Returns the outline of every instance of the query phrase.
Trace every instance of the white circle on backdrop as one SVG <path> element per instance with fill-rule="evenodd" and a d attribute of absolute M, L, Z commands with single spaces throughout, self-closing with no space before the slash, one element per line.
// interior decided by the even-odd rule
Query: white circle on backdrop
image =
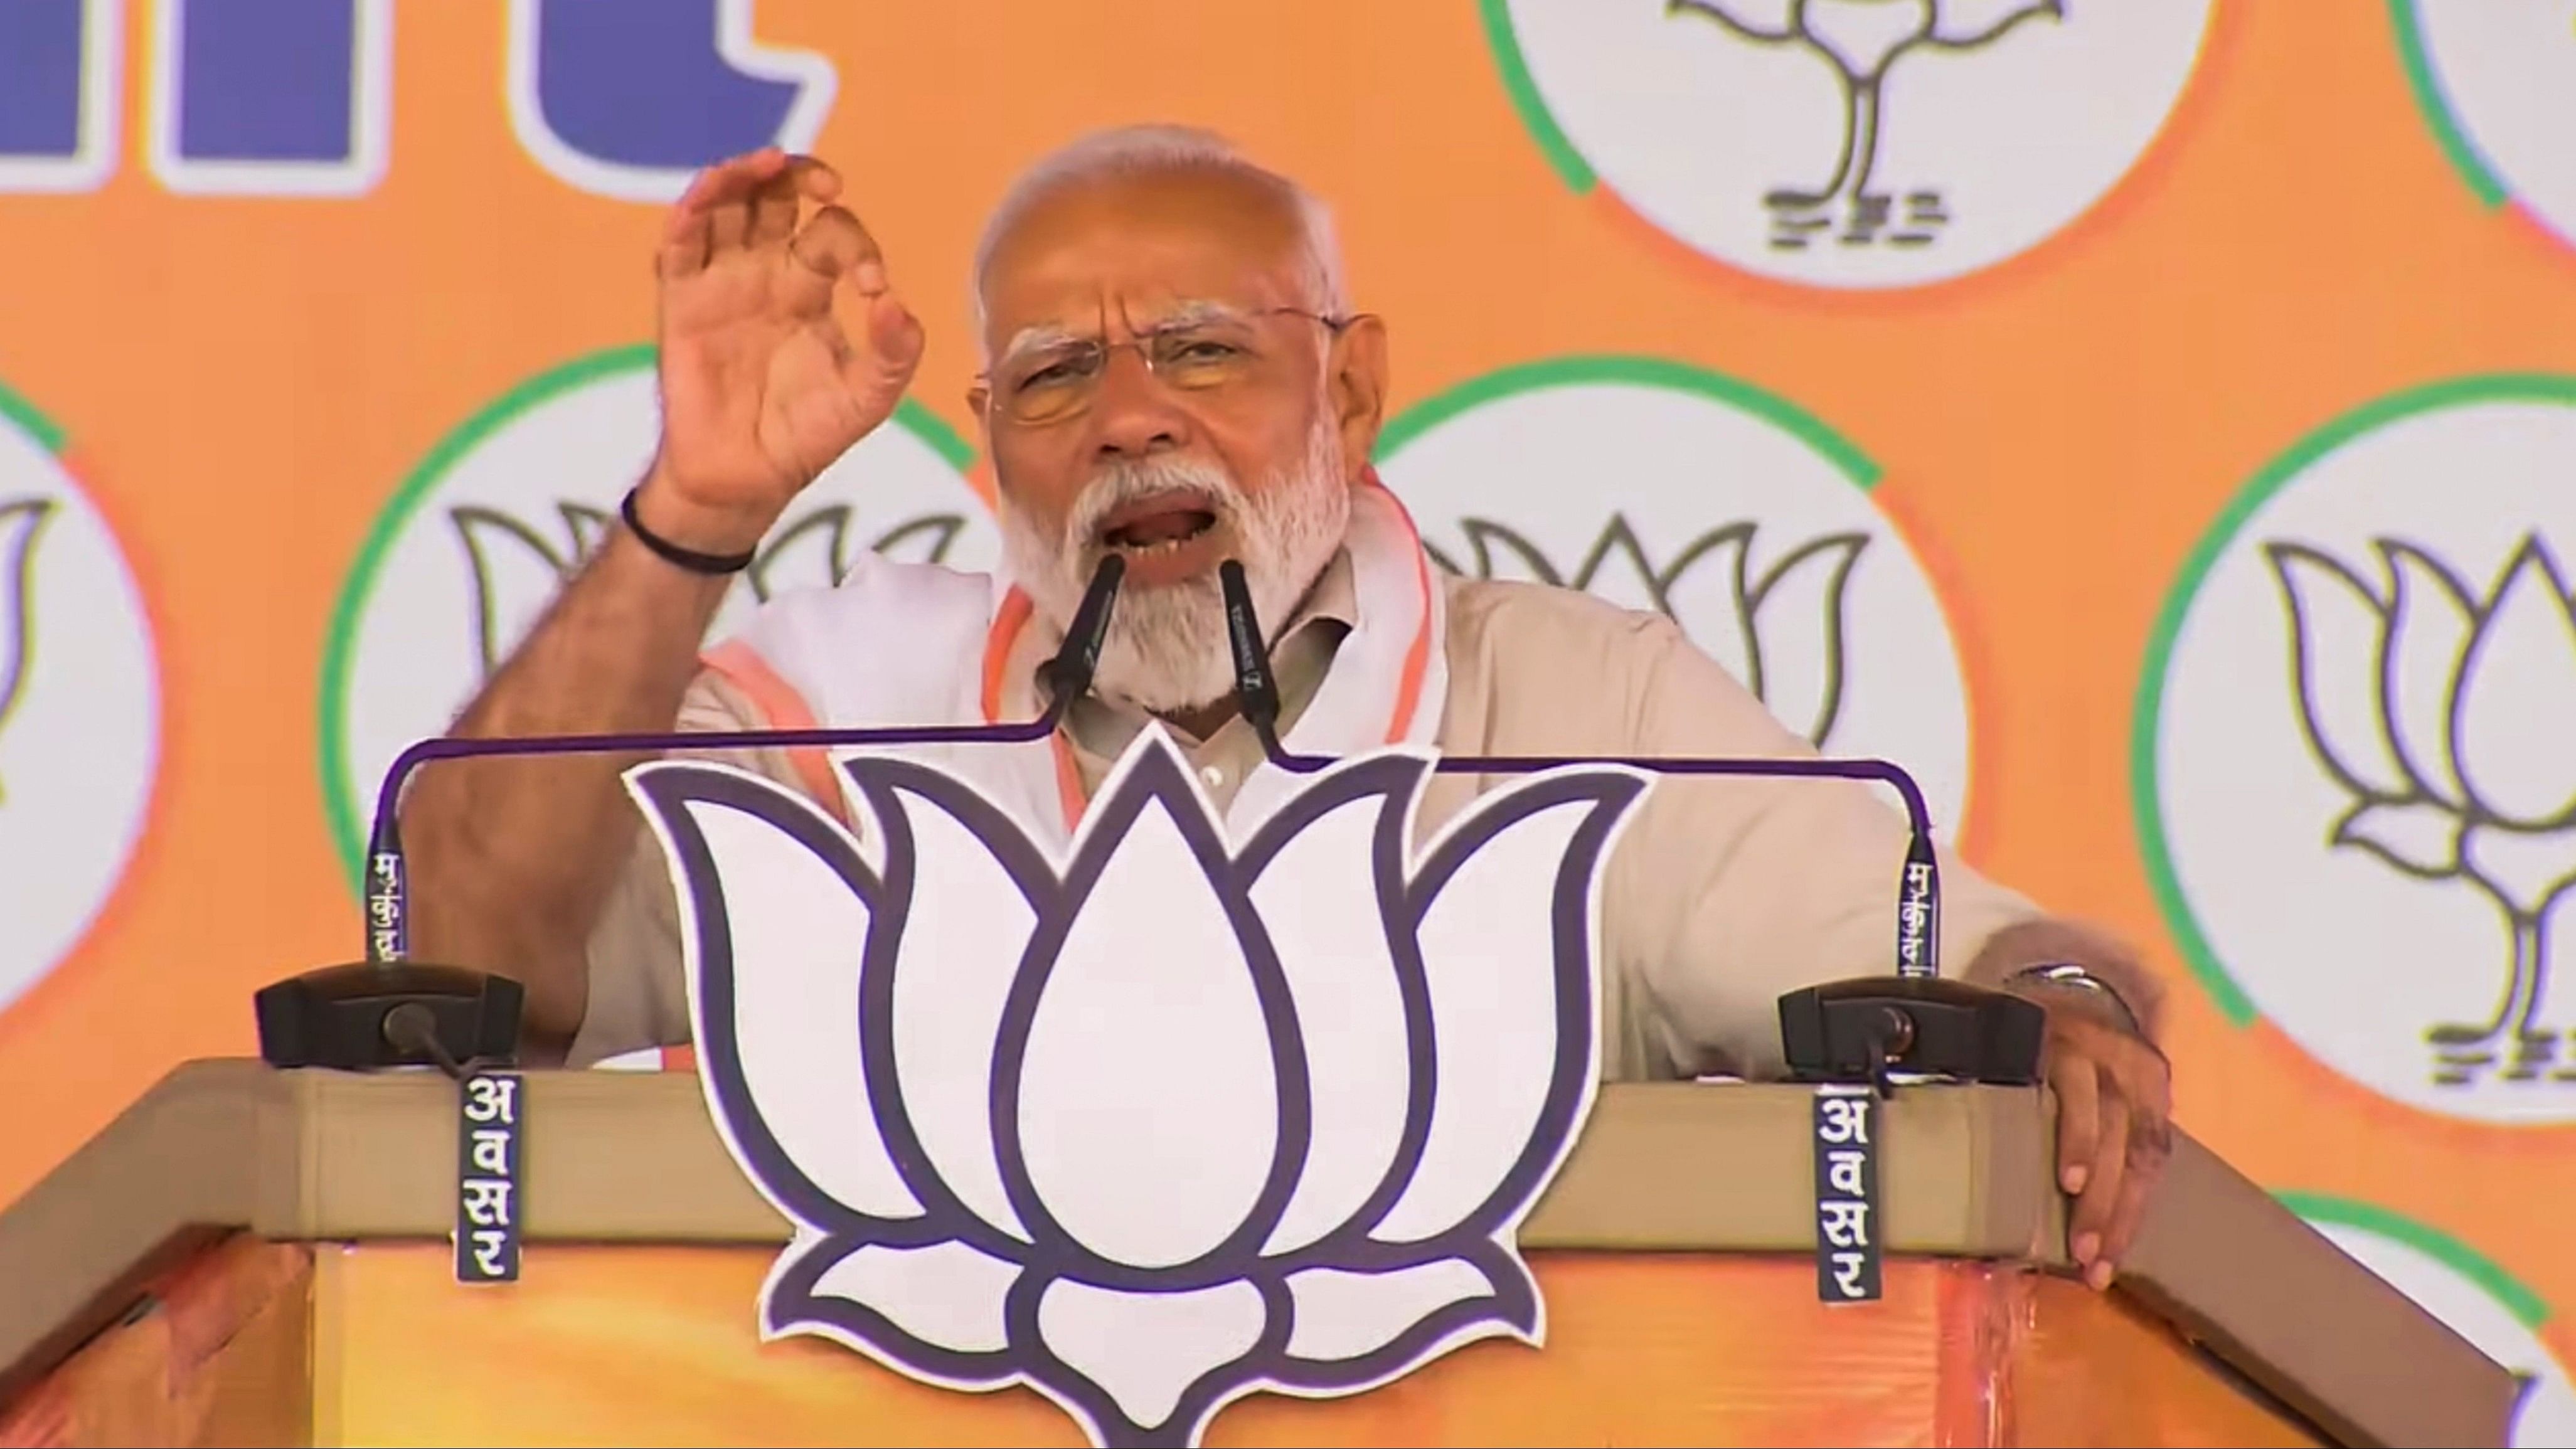
<path fill-rule="evenodd" d="M 413 741 L 441 733 L 536 619 L 650 461 L 658 429 L 658 403 L 649 350 L 623 349 L 568 365 L 522 386 L 443 440 L 387 510 L 345 589 L 326 664 L 325 774 L 336 838 L 353 871 L 384 770 Z M 928 414 L 909 403 L 818 477 L 764 541 L 762 561 L 734 584 L 708 633 L 712 641 L 738 629 L 766 591 L 831 585 L 858 552 L 873 547 L 906 560 L 986 571 L 999 559 L 999 535 L 989 509 L 965 478 L 965 446 Z"/>
<path fill-rule="evenodd" d="M 2375 404 L 2293 448 L 2227 512 L 2174 592 L 2150 656 L 2138 807 L 2166 916 L 2205 980 L 2274 1022 L 2304 1051 L 2356 1083 L 2410 1106 L 2463 1118 L 2526 1123 L 2576 1120 L 2568 931 L 2576 928 L 2576 821 L 2551 821 L 2576 795 L 2576 606 L 2567 598 L 2576 521 L 2576 378 L 2457 383 Z"/>
<path fill-rule="evenodd" d="M 1391 423 L 1379 470 L 1437 556 L 1460 573 L 1577 585 L 1618 605 L 1667 612 L 1695 644 L 1756 693 L 1773 715 L 1831 755 L 1887 757 L 1917 778 L 1943 840 L 1959 838 L 1968 792 L 1969 706 L 1958 653 L 1940 600 L 1910 544 L 1870 500 L 1875 470 L 1857 450 L 1796 408 L 1712 373 L 1654 359 L 1564 359 L 1488 376 L 1425 403 Z"/>
<path fill-rule="evenodd" d="M 121 879 L 145 825 L 159 763 L 161 718 L 156 648 L 150 620 L 127 561 L 109 527 L 63 459 L 49 425 L 23 407 L 0 407 L 0 860 L 0 922 L 0 1009 L 20 997 L 59 964 L 84 938 Z"/>
<path fill-rule="evenodd" d="M 2338 1247 L 2407 1296 L 2506 1370 L 2532 1377 L 2505 1442 L 2513 1449 L 2576 1449 L 2576 1386 L 2524 1315 L 2498 1294 L 2501 1289 L 2527 1299 L 2527 1291 L 2512 1283 L 2492 1287 L 2480 1279 L 2497 1277 L 2497 1270 L 2443 1240 L 2418 1230 L 2402 1233 L 2352 1220 L 2356 1216 L 2324 1205 L 2308 1205 L 2307 1220 Z"/>
<path fill-rule="evenodd" d="M 2576 130 L 2576 0 L 2519 0 L 2505 4 L 2402 2 L 2407 42 L 2414 48 L 2433 92 L 2426 100 L 2473 154 L 2464 160 L 2487 174 L 2477 178 L 2500 189 L 2559 240 L 2576 246 L 2576 156 L 2566 141 Z"/>
<path fill-rule="evenodd" d="M 2103 3 L 2099 0 L 1690 0 L 1614 5 L 1595 0 L 1508 0 L 1494 40 L 1528 77 L 1536 105 L 1585 167 L 1647 222 L 1703 254 L 1771 279 L 1832 288 L 1892 288 L 1937 282 L 1993 266 L 2045 241 L 2098 203 L 2130 172 L 2163 129 L 2197 67 L 2212 17 L 2212 0 Z"/>

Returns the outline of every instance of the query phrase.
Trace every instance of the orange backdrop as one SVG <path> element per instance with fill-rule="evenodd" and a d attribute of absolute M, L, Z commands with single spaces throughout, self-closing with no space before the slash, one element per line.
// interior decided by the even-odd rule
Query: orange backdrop
<path fill-rule="evenodd" d="M 2127 932 L 2173 982 L 2178 1108 L 2187 1127 L 2466 1326 L 2564 1400 L 2576 1266 L 2562 1205 L 2576 1196 L 2576 1080 L 2486 1076 L 2446 1098 L 2412 1016 L 2405 1058 L 2343 1046 L 2260 983 L 2308 925 L 2349 905 L 2285 875 L 2268 932 L 2200 904 L 2224 862 L 2161 814 L 2155 792 L 2225 787 L 2197 756 L 2156 763 L 2163 653 L 2212 678 L 2221 633 L 2252 629 L 2298 700 L 2282 610 L 2196 623 L 2189 647 L 2154 647 L 2197 551 L 2220 548 L 2259 478 L 2336 420 L 2441 386 L 2564 410 L 2576 376 L 2576 250 L 2512 171 L 2509 109 L 2479 99 L 2507 64 L 2395 5 L 2215 3 L 2138 154 L 2101 163 L 2101 196 L 1990 262 L 1914 286 L 1803 281 L 1789 252 L 1733 258 L 1671 217 L 1703 202 L 1621 148 L 1615 88 L 1559 43 L 1567 5 L 1264 0 L 960 7 L 931 0 L 764 0 L 748 11 L 760 45 L 814 56 L 833 77 L 818 136 L 930 331 L 901 469 L 977 468 L 965 271 L 981 215 L 1017 167 L 1088 126 L 1154 117 L 1213 125 L 1334 204 L 1358 302 L 1389 320 L 1397 413 L 1514 367 L 1613 380 L 1679 364 L 1726 417 L 1818 420 L 1889 540 L 1859 554 L 1845 628 L 1857 746 L 1912 757 L 1861 635 L 1906 627 L 1903 590 L 1866 605 L 1860 579 L 1909 556 L 1953 642 L 1965 737 L 1922 746 L 1928 772 L 1957 780 L 1970 858 L 2023 891 Z M 650 339 L 656 205 L 557 175 L 512 128 L 509 5 L 358 5 L 390 27 L 382 173 L 343 195 L 212 194 L 158 157 L 156 3 L 75 7 L 121 34 L 91 178 L 40 190 L 0 165 L 0 383 L 61 469 L 0 463 L 0 496 L 76 485 L 131 575 L 150 631 L 148 696 L 91 680 L 91 660 L 143 657 L 44 573 L 81 533 L 60 509 L 24 559 L 28 651 L 19 709 L 148 712 L 152 769 L 83 736 L 40 758 L 0 719 L 0 857 L 51 897 L 96 899 L 60 950 L 0 964 L 0 1201 L 16 1195 L 179 1059 L 255 1051 L 248 995 L 266 980 L 359 954 L 359 916 L 325 778 L 328 660 L 362 550 L 397 496 L 497 400 L 548 373 Z M 2312 506 L 2360 539 L 2442 539 L 2454 513 L 2517 509 L 2510 537 L 2576 527 L 2547 426 L 2494 421 L 2495 454 Z M 1881 93 L 1884 173 L 1942 164 L 1909 123 L 1960 104 L 1933 66 L 2107 63 L 2075 42 L 2145 0 L 2071 0 L 1990 40 L 1898 55 Z M 1832 36 L 1767 43 L 1675 15 L 1670 36 L 1715 78 L 1803 91 L 1778 125 L 1842 124 Z M 2462 974 L 2492 997 L 2505 935 L 2488 924 L 2471 954 L 2425 953 L 2433 926 L 2332 964 L 2350 999 Z M 40 781 L 102 790 L 144 780 L 132 849 L 75 861 Z M 1547 500 L 1616 490 L 1655 459 L 1607 445 L 1619 468 L 1500 478 L 1494 515 L 1589 539 Z M 1439 495 L 1437 422 L 1415 416 L 1387 460 L 1399 493 Z M 1708 466 L 1713 522 L 1769 509 L 1753 451 Z M 1683 151 L 1770 143 L 1721 86 Z M 2509 557 L 2474 530 L 2446 556 L 2483 592 Z M 1959 181 L 1953 236 L 2021 203 Z M 2092 124 L 2082 112 L 2015 120 L 2037 154 Z M 2425 880 L 2384 869 L 2352 877 L 2401 912 Z M 611 504 L 631 440 L 608 439 L 591 499 Z M 2292 810 L 2251 770 L 2239 806 L 2250 820 Z M 1806 185 L 1833 168 L 1829 133 L 1806 171 L 1778 179 Z M 2575 737 L 2532 709 L 2527 744 Z M 2551 849 L 2552 821 L 2495 825 Z M 2552 21 L 2576 76 L 2576 14 Z"/>

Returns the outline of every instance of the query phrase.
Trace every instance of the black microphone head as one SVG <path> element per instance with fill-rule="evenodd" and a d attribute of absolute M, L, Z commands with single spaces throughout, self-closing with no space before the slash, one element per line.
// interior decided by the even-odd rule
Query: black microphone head
<path fill-rule="evenodd" d="M 1041 669 L 1051 695 L 1050 709 L 1065 705 L 1088 689 L 1095 674 L 1111 620 L 1115 597 L 1127 566 L 1124 557 L 1113 550 L 1103 555 L 1069 624 L 1059 650 Z"/>
<path fill-rule="evenodd" d="M 1249 589 L 1244 569 L 1238 560 L 1226 559 L 1219 565 L 1219 579 L 1224 601 L 1227 633 L 1236 673 L 1236 695 L 1244 715 L 1266 732 L 1279 716 L 1280 704 L 1276 685 L 1268 665 L 1266 644 Z"/>

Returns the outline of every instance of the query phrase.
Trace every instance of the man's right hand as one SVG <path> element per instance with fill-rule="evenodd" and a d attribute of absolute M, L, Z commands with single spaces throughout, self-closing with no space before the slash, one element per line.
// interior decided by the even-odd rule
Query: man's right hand
<path fill-rule="evenodd" d="M 891 289 L 877 244 L 854 214 L 835 203 L 841 180 L 827 164 L 770 148 L 721 163 L 699 175 L 669 217 L 657 261 L 662 432 L 653 470 L 636 504 L 648 528 L 684 546 L 710 553 L 735 553 L 754 547 L 801 489 L 892 414 L 910 382 L 923 350 L 923 329 Z M 800 205 L 809 198 L 820 208 L 799 227 Z"/>

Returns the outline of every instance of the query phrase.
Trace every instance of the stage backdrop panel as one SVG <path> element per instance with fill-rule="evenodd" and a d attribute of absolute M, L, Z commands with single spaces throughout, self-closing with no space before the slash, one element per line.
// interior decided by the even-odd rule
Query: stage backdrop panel
<path fill-rule="evenodd" d="M 930 334 L 914 397 L 797 505 L 718 627 L 777 590 L 827 582 L 862 548 L 981 567 L 999 547 L 970 380 L 966 263 L 983 212 L 1018 166 L 1091 125 L 1164 118 L 1215 126 L 1334 204 L 1359 304 L 1388 319 L 1395 375 L 1381 467 L 1449 568 L 1561 582 L 1666 613 L 1826 750 L 1894 756 L 1923 777 L 1945 832 L 2003 880 L 2136 938 L 2174 985 L 2179 1112 L 2198 1135 L 2536 1384 L 2521 1441 L 2576 1444 L 2575 1256 L 2560 1206 L 2576 1193 L 2576 996 L 2563 974 L 2576 865 L 2576 225 L 2576 0 L 1979 0 L 1448 0 L 958 6 L 933 0 L 514 0 L 396 7 L 391 0 L 21 0 L 0 9 L 0 1028 L 0 1199 L 15 1195 L 179 1058 L 253 1051 L 253 987 L 360 951 L 353 862 L 365 796 L 401 744 L 441 728 L 599 531 L 652 441 L 650 252 L 661 209 L 705 159 L 774 142 L 832 159 Z"/>

